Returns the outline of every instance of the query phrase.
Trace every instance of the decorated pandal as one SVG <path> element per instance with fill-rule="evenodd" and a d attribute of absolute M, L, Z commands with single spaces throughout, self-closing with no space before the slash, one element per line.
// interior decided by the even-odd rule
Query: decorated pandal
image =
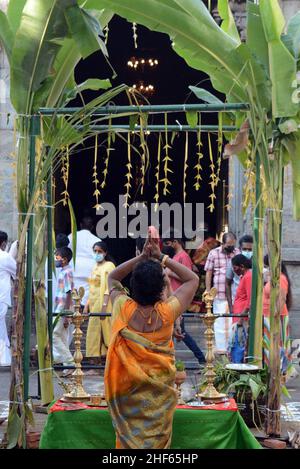
<path fill-rule="evenodd" d="M 83 357 L 81 350 L 81 342 L 83 333 L 81 329 L 82 324 L 87 317 L 81 313 L 81 300 L 84 295 L 84 290 L 81 286 L 78 291 L 73 289 L 72 295 L 75 311 L 72 317 L 72 321 L 75 326 L 74 335 L 75 352 L 74 356 L 75 366 L 75 370 L 72 375 L 72 383 L 68 392 L 64 394 L 62 400 L 68 402 L 83 401 L 87 401 L 88 405 L 95 406 L 101 405 L 102 407 L 107 405 L 104 396 L 92 396 L 85 391 L 83 385 L 83 381 L 84 373 L 81 364 Z M 216 375 L 214 369 L 214 362 L 215 358 L 213 350 L 214 342 L 214 323 L 217 318 L 212 312 L 212 304 L 217 292 L 214 287 L 208 292 L 203 292 L 203 299 L 207 311 L 203 318 L 207 328 L 204 334 L 207 343 L 206 366 L 205 376 L 208 384 L 204 391 L 200 394 L 196 394 L 196 397 L 207 404 L 222 402 L 227 399 L 226 394 L 221 394 L 214 388 L 214 379 Z M 180 387 L 182 383 L 177 382 L 176 385 L 178 396 L 178 405 L 183 405 L 186 403 L 182 400 Z"/>

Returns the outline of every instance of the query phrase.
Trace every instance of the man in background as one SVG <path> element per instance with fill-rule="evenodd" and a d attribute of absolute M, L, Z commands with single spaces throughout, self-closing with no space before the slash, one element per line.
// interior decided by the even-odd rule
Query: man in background
<path fill-rule="evenodd" d="M 80 229 L 76 235 L 76 259 L 74 265 L 74 257 L 72 262 L 74 281 L 74 287 L 78 290 L 80 286 L 84 288 L 85 292 L 84 296 L 82 300 L 82 305 L 85 305 L 88 298 L 89 290 L 89 279 L 95 263 L 93 251 L 93 245 L 102 240 L 91 233 L 94 227 L 92 216 L 84 216 L 80 223 Z M 74 255 L 75 255 L 74 248 L 72 245 L 72 233 L 68 237 Z"/>
<path fill-rule="evenodd" d="M 11 280 L 16 278 L 16 260 L 8 253 L 6 251 L 8 236 L 6 232 L 0 231 L 0 366 L 11 366 L 11 359 L 10 342 L 8 336 L 6 324 L 6 316 L 9 306 L 11 306 Z"/>
<path fill-rule="evenodd" d="M 210 251 L 205 265 L 206 277 L 206 290 L 209 291 L 214 286 L 218 291 L 213 303 L 213 310 L 214 314 L 221 315 L 228 314 L 229 312 L 226 294 L 226 270 L 233 257 L 239 253 L 239 250 L 235 247 L 236 243 L 236 236 L 231 232 L 223 234 L 222 241 L 222 245 Z M 215 342 L 215 349 L 216 353 L 225 354 L 227 353 L 230 330 L 231 330 L 232 320 L 228 317 L 224 318 L 220 317 L 214 322 Z"/>
<path fill-rule="evenodd" d="M 205 363 L 205 357 L 203 353 L 195 341 L 190 334 L 186 332 L 185 328 L 185 324 L 184 317 L 182 316 L 177 319 L 175 326 L 175 330 L 177 338 L 181 338 L 185 345 L 191 350 L 198 361 L 200 365 L 201 364 Z M 165 245 L 172 247 L 175 253 L 173 260 L 178 262 L 185 266 L 191 270 L 193 270 L 193 265 L 191 259 L 187 253 L 184 248 L 184 242 L 180 239 L 175 238 L 171 238 L 163 241 Z M 179 278 L 174 272 L 169 269 L 166 269 L 171 284 L 171 288 L 173 292 L 180 287 L 182 283 Z"/>
<path fill-rule="evenodd" d="M 234 270 L 231 261 L 228 265 L 226 272 L 226 296 L 228 304 L 229 312 L 232 313 L 237 289 L 240 281 L 240 276 L 236 274 Z M 239 243 L 241 254 L 248 258 L 248 259 L 252 259 L 253 251 L 253 237 L 246 234 L 240 238 Z"/>
<path fill-rule="evenodd" d="M 57 315 L 67 310 L 72 310 L 72 291 L 74 287 L 73 280 L 73 273 L 70 264 L 72 257 L 72 252 L 70 248 L 66 247 L 63 247 L 56 249 L 55 260 L 55 265 L 59 272 L 57 280 L 56 292 L 54 306 L 54 311 Z M 64 366 L 74 365 L 74 359 L 69 348 L 69 327 L 71 323 L 71 319 L 68 317 L 60 317 L 58 320 L 56 325 L 53 330 L 53 357 L 54 363 L 63 363 Z M 65 369 L 62 375 L 66 377 L 70 376 L 73 370 Z"/>

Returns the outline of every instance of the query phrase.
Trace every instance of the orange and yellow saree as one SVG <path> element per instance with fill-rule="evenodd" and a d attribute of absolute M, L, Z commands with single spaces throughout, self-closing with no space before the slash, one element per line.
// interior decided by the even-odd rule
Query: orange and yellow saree
<path fill-rule="evenodd" d="M 176 392 L 174 388 L 175 371 L 174 360 L 174 348 L 172 340 L 173 325 L 179 310 L 179 303 L 176 297 L 171 297 L 165 302 L 156 303 L 155 307 L 163 323 L 159 330 L 152 332 L 139 332 L 132 329 L 128 326 L 131 317 L 136 310 L 137 304 L 127 296 L 121 295 L 114 301 L 113 314 L 112 335 L 107 357 L 105 373 L 105 394 L 116 434 L 116 448 L 133 449 L 156 449 L 169 448 L 171 443 L 173 416 L 177 400 Z"/>

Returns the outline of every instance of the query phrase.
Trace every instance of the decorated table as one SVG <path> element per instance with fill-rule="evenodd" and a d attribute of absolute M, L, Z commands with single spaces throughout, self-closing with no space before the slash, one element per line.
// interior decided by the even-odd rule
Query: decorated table
<path fill-rule="evenodd" d="M 261 449 L 260 445 L 247 427 L 239 413 L 234 398 L 220 404 L 189 406 L 178 406 L 175 411 L 173 423 L 172 449 Z M 40 449 L 113 449 L 115 445 L 115 435 L 110 415 L 106 407 L 100 407 L 90 406 L 82 402 L 67 403 L 59 400 L 50 404 L 46 423 L 40 441 Z"/>

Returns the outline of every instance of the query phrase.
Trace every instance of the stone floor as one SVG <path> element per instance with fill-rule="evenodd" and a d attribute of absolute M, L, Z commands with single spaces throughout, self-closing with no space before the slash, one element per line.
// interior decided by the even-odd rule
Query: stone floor
<path fill-rule="evenodd" d="M 284 397 L 284 401 L 282 409 L 282 436 L 286 437 L 294 431 L 300 432 L 300 371 L 299 366 L 295 366 L 299 374 L 286 384 L 291 397 Z M 200 369 L 194 356 L 186 346 L 181 342 L 175 342 L 176 358 L 184 361 L 187 368 L 187 377 L 186 381 L 182 386 L 182 397 L 186 402 L 194 398 L 201 375 L 197 373 Z M 3 421 L 0 425 L 0 441 L 5 433 L 6 425 L 6 420 L 8 413 L 8 399 L 10 380 L 10 368 L 0 367 L 0 422 Z M 186 322 L 186 328 L 197 341 L 201 349 L 205 352 L 204 327 L 202 323 L 199 319 L 193 318 Z M 84 386 L 87 392 L 91 394 L 103 394 L 104 387 L 103 380 L 103 370 L 99 376 L 86 376 L 84 379 Z M 29 383 L 29 393 L 32 398 L 32 402 L 34 406 L 39 405 L 39 401 L 36 398 L 38 391 L 38 387 L 37 374 L 35 369 L 31 369 L 31 373 Z M 55 373 L 54 384 L 55 398 L 61 397 L 65 391 L 64 384 L 70 382 L 70 380 L 60 378 L 58 372 Z M 47 416 L 45 413 L 40 413 L 34 412 L 35 426 L 35 431 L 41 432 L 44 426 Z M 256 437 L 262 438 L 264 433 L 254 428 L 252 430 Z"/>

